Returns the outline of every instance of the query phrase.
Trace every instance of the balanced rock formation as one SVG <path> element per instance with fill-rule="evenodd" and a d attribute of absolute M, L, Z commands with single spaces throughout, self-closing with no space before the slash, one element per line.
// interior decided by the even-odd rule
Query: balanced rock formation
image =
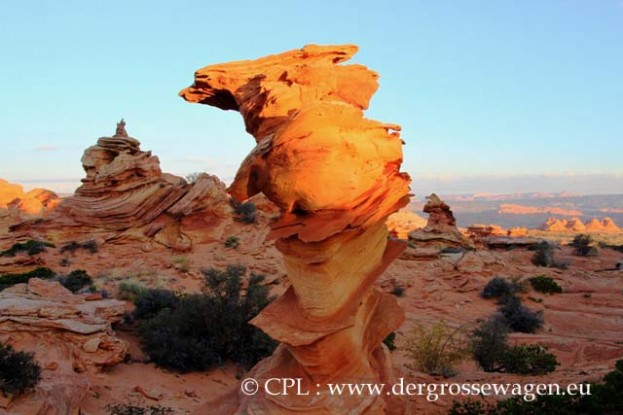
<path fill-rule="evenodd" d="M 461 233 L 457 227 L 455 218 L 449 206 L 434 193 L 427 197 L 427 202 L 422 210 L 429 215 L 426 227 L 419 229 L 409 233 L 409 239 L 417 245 L 424 246 L 429 246 L 441 248 L 446 247 L 457 247 L 472 248 L 473 244 L 466 236 Z"/>
<path fill-rule="evenodd" d="M 194 84 L 179 93 L 187 101 L 206 104 L 222 109 L 239 111 L 243 117 L 247 131 L 255 137 L 257 145 L 243 162 L 228 192 L 241 202 L 261 191 L 280 208 L 280 218 L 272 224 L 271 236 L 277 238 L 276 246 L 283 254 L 291 286 L 284 295 L 261 312 L 252 323 L 281 343 L 272 356 L 258 363 L 249 375 L 262 383 L 271 377 L 300 378 L 309 395 L 272 396 L 262 389 L 252 396 L 244 395 L 239 388 L 201 409 L 197 413 L 242 414 L 400 414 L 404 412 L 404 401 L 388 396 L 330 396 L 325 384 L 335 382 L 372 382 L 391 383 L 393 379 L 390 355 L 382 340 L 402 323 L 404 315 L 395 298 L 374 288 L 374 282 L 405 247 L 405 243 L 388 239 L 386 217 L 408 204 L 409 176 L 400 172 L 403 143 L 399 135 L 399 126 L 365 119 L 363 113 L 377 87 L 377 74 L 361 65 L 339 65 L 356 54 L 357 46 L 308 46 L 301 49 L 254 60 L 208 66 L 196 71 Z"/>
<path fill-rule="evenodd" d="M 48 221 L 37 224 L 36 229 L 59 229 L 75 239 L 78 232 L 93 238 L 92 234 L 107 233 L 109 239 L 119 238 L 121 234 L 139 239 L 153 239 L 167 246 L 180 250 L 188 250 L 193 243 L 183 230 L 183 218 L 198 214 L 224 218 L 230 214 L 225 184 L 215 176 L 200 174 L 193 183 L 188 183 L 184 178 L 161 172 L 159 159 L 149 151 L 142 151 L 138 140 L 127 135 L 125 123 L 122 119 L 113 136 L 99 138 L 97 144 L 86 149 L 81 160 L 86 176 L 73 195 L 63 200 Z M 27 230 L 30 224 L 14 226 L 13 230 Z"/>
<path fill-rule="evenodd" d="M 123 361 L 128 350 L 128 343 L 115 337 L 110 325 L 122 320 L 125 310 L 124 303 L 117 300 L 101 300 L 89 301 L 87 295 L 75 295 L 57 282 L 32 278 L 25 284 L 19 284 L 0 292 L 0 341 L 12 344 L 16 349 L 34 352 L 35 358 L 43 369 L 42 380 L 36 389 L 36 397 L 28 396 L 14 402 L 14 413 L 34 413 L 44 415 L 78 413 L 80 402 L 88 394 L 89 384 L 87 372 L 99 372 L 102 368 L 115 365 Z M 27 410 L 20 410 L 21 403 L 27 406 Z"/>

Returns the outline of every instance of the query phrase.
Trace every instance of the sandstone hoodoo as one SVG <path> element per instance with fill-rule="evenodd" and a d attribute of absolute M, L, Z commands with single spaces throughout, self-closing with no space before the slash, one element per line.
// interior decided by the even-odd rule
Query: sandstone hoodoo
<path fill-rule="evenodd" d="M 427 225 L 423 228 L 414 231 L 409 233 L 409 239 L 418 245 L 425 246 L 431 246 L 440 248 L 447 247 L 473 247 L 473 243 L 464 235 L 460 231 L 457 227 L 455 218 L 452 211 L 449 206 L 434 193 L 427 197 L 427 202 L 422 210 L 429 215 Z"/>
<path fill-rule="evenodd" d="M 363 113 L 377 87 L 377 74 L 361 65 L 340 65 L 356 53 L 357 46 L 307 46 L 301 49 L 254 60 L 208 66 L 196 71 L 194 84 L 179 93 L 185 100 L 241 112 L 248 132 L 254 136 L 257 145 L 243 162 L 229 191 L 234 198 L 241 201 L 262 192 L 281 209 L 280 217 L 272 225 L 271 237 L 278 238 L 277 247 L 283 253 L 291 287 L 284 295 L 266 308 L 251 322 L 282 343 L 273 355 L 258 364 L 248 375 L 261 381 L 276 377 L 303 378 L 303 387 L 312 391 L 309 396 L 271 396 L 260 390 L 255 396 L 246 396 L 237 389 L 196 412 L 227 414 L 241 413 L 301 414 L 305 413 L 400 414 L 404 412 L 404 401 L 386 396 L 330 396 L 324 388 L 317 390 L 316 385 L 339 381 L 392 383 L 391 355 L 381 341 L 401 324 L 405 316 L 394 298 L 373 287 L 375 281 L 389 264 L 404 249 L 405 243 L 389 239 L 385 219 L 408 203 L 409 176 L 400 172 L 403 143 L 399 135 L 399 126 L 365 119 Z"/>

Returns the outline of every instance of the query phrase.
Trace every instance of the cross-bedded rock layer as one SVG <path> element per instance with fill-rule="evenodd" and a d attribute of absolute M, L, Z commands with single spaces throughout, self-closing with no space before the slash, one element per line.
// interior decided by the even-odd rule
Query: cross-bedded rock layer
<path fill-rule="evenodd" d="M 258 59 L 209 66 L 196 71 L 194 84 L 179 93 L 185 100 L 241 112 L 247 130 L 258 143 L 243 162 L 229 191 L 234 198 L 243 201 L 261 191 L 280 208 L 281 215 L 272 225 L 272 237 L 278 238 L 277 247 L 283 253 L 291 288 L 251 322 L 282 343 L 272 356 L 259 363 L 249 375 L 261 381 L 275 377 L 303 378 L 303 387 L 311 391 L 309 396 L 272 396 L 262 391 L 251 397 L 235 392 L 209 405 L 211 411 L 226 414 L 360 414 L 403 413 L 402 401 L 385 396 L 332 396 L 320 386 L 333 382 L 368 382 L 391 383 L 393 374 L 389 353 L 381 341 L 400 325 L 405 316 L 394 298 L 373 288 L 373 283 L 404 248 L 404 243 L 388 239 L 385 218 L 408 203 L 409 176 L 400 172 L 403 143 L 399 135 L 400 126 L 366 119 L 363 113 L 377 87 L 377 74 L 361 65 L 339 65 L 356 54 L 357 46 L 308 46 L 304 48 Z"/>

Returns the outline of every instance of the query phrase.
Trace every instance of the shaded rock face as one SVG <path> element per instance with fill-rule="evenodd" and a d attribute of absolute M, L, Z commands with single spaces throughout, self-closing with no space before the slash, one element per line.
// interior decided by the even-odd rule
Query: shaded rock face
<path fill-rule="evenodd" d="M 271 236 L 278 239 L 276 245 L 283 254 L 291 286 L 285 294 L 266 308 L 251 322 L 282 343 L 273 355 L 259 363 L 249 375 L 262 381 L 274 377 L 295 377 L 303 379 L 303 387 L 312 391 L 309 396 L 271 396 L 262 391 L 250 398 L 236 390 L 201 409 L 199 413 L 244 414 L 248 413 L 293 414 L 311 413 L 400 414 L 404 412 L 403 400 L 384 396 L 329 396 L 324 388 L 317 392 L 316 385 L 339 381 L 391 383 L 393 376 L 389 353 L 381 341 L 400 325 L 405 316 L 394 298 L 373 288 L 373 283 L 404 248 L 404 243 L 389 239 L 385 219 L 408 203 L 409 176 L 400 172 L 402 153 L 399 126 L 366 119 L 362 114 L 377 86 L 377 74 L 360 65 L 339 65 L 357 52 L 357 46 L 307 46 L 303 48 L 255 60 L 208 66 L 196 72 L 194 85 L 179 92 L 185 100 L 240 112 L 257 145 L 243 162 L 229 191 L 234 198 L 241 201 L 261 192 L 280 208 L 280 217 L 272 225 Z"/>
<path fill-rule="evenodd" d="M 427 202 L 422 210 L 429 215 L 427 226 L 409 233 L 409 239 L 418 245 L 427 246 L 432 246 L 440 248 L 447 247 L 457 247 L 472 248 L 473 244 L 467 237 L 462 234 L 456 226 L 456 221 L 450 207 L 434 193 L 427 197 Z"/>
<path fill-rule="evenodd" d="M 19 284 L 0 292 L 0 341 L 9 343 L 19 350 L 34 351 L 36 360 L 43 369 L 41 382 L 36 388 L 36 397 L 29 396 L 14 403 L 16 413 L 30 413 L 44 415 L 77 413 L 81 402 L 88 392 L 89 382 L 86 372 L 98 373 L 102 368 L 115 365 L 123 361 L 128 351 L 126 342 L 115 337 L 110 324 L 122 320 L 125 310 L 124 303 L 116 300 L 87 301 L 86 295 L 75 295 L 56 282 L 33 278 L 26 284 Z"/>

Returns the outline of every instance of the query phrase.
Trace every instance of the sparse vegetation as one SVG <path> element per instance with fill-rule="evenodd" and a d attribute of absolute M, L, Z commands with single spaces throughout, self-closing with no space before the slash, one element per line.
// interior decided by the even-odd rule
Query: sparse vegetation
<path fill-rule="evenodd" d="M 537 344 L 530 345 L 520 345 L 507 348 L 502 357 L 502 365 L 507 373 L 512 373 L 524 375 L 539 375 L 553 372 L 559 364 L 555 355 L 548 353 L 546 348 Z"/>
<path fill-rule="evenodd" d="M 455 365 L 462 361 L 468 356 L 468 352 L 464 346 L 463 334 L 460 328 L 452 329 L 444 321 L 427 328 L 421 325 L 416 327 L 407 341 L 404 348 L 409 359 L 413 361 L 416 369 L 429 374 L 438 375 L 449 377 L 456 374 Z"/>
<path fill-rule="evenodd" d="M 597 247 L 594 240 L 590 235 L 584 234 L 576 235 L 570 245 L 574 248 L 574 254 L 578 256 L 594 256 L 598 255 Z"/>
<path fill-rule="evenodd" d="M 405 287 L 398 285 L 394 285 L 392 289 L 391 294 L 397 297 L 403 297 L 406 290 Z"/>
<path fill-rule="evenodd" d="M 248 277 L 248 285 L 243 296 L 241 292 L 242 278 L 246 273 L 246 267 L 229 265 L 224 271 L 211 268 L 203 271 L 206 279 L 205 292 L 201 294 L 175 295 L 174 302 L 169 294 L 159 293 L 158 300 L 151 301 L 145 308 L 150 310 L 139 322 L 139 332 L 143 349 L 157 365 L 183 372 L 203 370 L 222 364 L 225 360 L 231 360 L 246 367 L 253 365 L 262 358 L 271 354 L 276 346 L 275 342 L 258 329 L 248 324 L 249 320 L 256 316 L 270 301 L 268 287 L 262 284 L 264 276 L 252 274 Z M 137 300 L 137 307 L 142 301 L 140 296 Z"/>
<path fill-rule="evenodd" d="M 562 293 L 562 289 L 555 280 L 551 277 L 544 275 L 540 275 L 531 278 L 528 280 L 534 289 L 539 292 L 546 294 Z"/>
<path fill-rule="evenodd" d="M 234 215 L 234 219 L 238 221 L 246 224 L 250 224 L 256 222 L 256 208 L 255 204 L 251 202 L 247 202 L 241 203 L 231 198 L 231 205 L 233 209 Z"/>
<path fill-rule="evenodd" d="M 176 305 L 178 300 L 176 294 L 168 290 L 160 289 L 146 289 L 139 292 L 139 294 L 135 300 L 135 309 L 132 316 L 139 320 L 152 318 L 164 309 L 172 310 Z"/>
<path fill-rule="evenodd" d="M 543 323 L 542 312 L 534 312 L 521 304 L 521 300 L 517 297 L 511 295 L 499 309 L 500 313 L 504 316 L 511 330 L 526 333 L 533 333 L 542 327 Z"/>
<path fill-rule="evenodd" d="M 0 276 L 0 291 L 5 289 L 16 284 L 27 283 L 29 279 L 33 278 L 46 279 L 53 279 L 56 275 L 51 269 L 44 267 L 39 267 L 32 271 L 20 274 L 9 274 Z"/>
<path fill-rule="evenodd" d="M 87 251 L 92 254 L 97 253 L 98 251 L 98 247 L 97 243 L 93 240 L 89 240 L 81 243 L 74 241 L 72 241 L 64 245 L 60 248 L 60 252 L 64 254 L 65 253 L 69 253 L 74 254 L 78 249 L 83 249 Z"/>
<path fill-rule="evenodd" d="M 176 269 L 180 271 L 185 273 L 189 272 L 192 264 L 192 260 L 189 258 L 185 256 L 178 256 L 173 258 L 173 263 Z"/>
<path fill-rule="evenodd" d="M 486 284 L 481 293 L 481 296 L 486 299 L 498 299 L 502 302 L 505 302 L 506 297 L 515 295 L 516 293 L 525 292 L 525 286 L 517 280 L 511 280 L 501 277 L 495 277 Z"/>
<path fill-rule="evenodd" d="M 237 236 L 233 236 L 233 235 L 227 238 L 224 243 L 225 247 L 235 249 L 239 246 L 239 239 Z"/>
<path fill-rule="evenodd" d="M 157 406 L 142 406 L 123 404 L 116 404 L 114 405 L 108 405 L 106 409 L 109 415 L 174 415 L 175 413 L 173 409 L 169 407 Z"/>
<path fill-rule="evenodd" d="M 135 303 L 139 297 L 148 291 L 148 288 L 141 284 L 129 281 L 122 281 L 118 287 L 118 298 L 121 300 L 134 302 Z"/>
<path fill-rule="evenodd" d="M 81 269 L 79 270 L 75 270 L 71 272 L 66 276 L 59 277 L 59 282 L 66 288 L 75 293 L 86 287 L 93 287 L 93 281 L 86 271 Z"/>
<path fill-rule="evenodd" d="M 499 314 L 495 314 L 488 319 L 481 322 L 472 333 L 471 344 L 473 356 L 478 365 L 486 372 L 501 372 L 538 375 L 553 372 L 558 364 L 555 355 L 548 353 L 546 348 L 539 345 L 520 345 L 511 347 L 506 343 L 510 329 L 505 318 Z"/>
<path fill-rule="evenodd" d="M 504 317 L 500 314 L 495 314 L 490 317 L 479 324 L 474 330 L 471 337 L 471 347 L 473 356 L 477 364 L 486 372 L 493 372 L 500 371 L 503 367 L 502 363 L 504 355 L 507 349 L 507 339 L 510 329 Z"/>
<path fill-rule="evenodd" d="M 37 385 L 41 378 L 41 368 L 34 359 L 34 353 L 29 353 L 21 351 L 16 351 L 11 345 L 0 342 L 0 388 L 4 395 L 10 395 L 21 394 Z"/>
<path fill-rule="evenodd" d="M 188 183 L 192 184 L 196 183 L 200 176 L 206 173 L 202 172 L 194 172 L 189 174 L 185 177 L 185 179 Z"/>
<path fill-rule="evenodd" d="M 4 251 L 0 252 L 0 257 L 7 256 L 12 257 L 19 253 L 24 252 L 28 255 L 31 256 L 44 252 L 45 252 L 48 247 L 54 247 L 54 245 L 50 243 L 42 241 L 34 240 L 29 240 L 22 243 L 17 243 L 13 244 L 10 248 Z"/>

